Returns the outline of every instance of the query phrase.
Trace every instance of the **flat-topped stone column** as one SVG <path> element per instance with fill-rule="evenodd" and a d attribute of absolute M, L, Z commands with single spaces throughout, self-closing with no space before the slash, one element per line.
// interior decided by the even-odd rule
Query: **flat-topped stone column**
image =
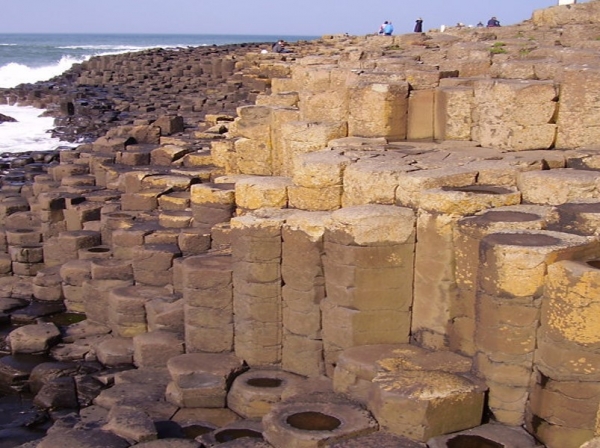
<path fill-rule="evenodd" d="M 517 185 L 523 196 L 523 203 L 557 205 L 589 199 L 600 199 L 600 183 L 595 171 L 571 169 L 572 168 L 565 168 L 561 169 L 557 169 L 538 171 L 531 171 L 519 173 L 517 180 Z"/>
<path fill-rule="evenodd" d="M 529 414 L 527 426 L 537 437 L 549 446 L 576 447 L 596 435 L 599 429 L 597 417 L 600 406 L 599 365 L 600 329 L 596 317 L 600 304 L 597 292 L 600 287 L 600 264 L 595 257 L 560 261 L 549 265 L 542 300 L 540 327 L 538 332 L 535 365 L 539 373 L 532 390 L 528 406 Z"/>
<path fill-rule="evenodd" d="M 321 303 L 326 372 L 331 376 L 338 354 L 344 349 L 358 345 L 408 342 L 411 318 L 414 246 L 415 242 L 415 216 L 412 210 L 400 207 L 380 205 L 367 205 L 343 208 L 332 213 L 324 233 L 325 253 L 323 259 L 327 296 Z"/>
<path fill-rule="evenodd" d="M 387 83 L 383 82 L 378 83 L 367 81 L 360 81 L 349 87 L 348 135 L 363 137 L 385 137 L 391 140 L 405 140 L 407 135 L 407 122 L 409 102 L 409 83 L 400 81 Z"/>
<path fill-rule="evenodd" d="M 367 405 L 379 423 L 381 429 L 416 441 L 425 442 L 432 437 L 478 426 L 482 423 L 486 387 L 483 383 L 470 375 L 470 360 L 446 351 L 421 353 L 409 350 L 398 349 L 387 358 L 380 358 L 377 362 L 377 372 L 373 379 Z"/>
<path fill-rule="evenodd" d="M 184 324 L 186 347 L 186 353 L 203 352 L 231 352 L 233 348 L 234 335 L 232 261 L 232 257 L 228 255 L 218 255 L 206 254 L 189 257 L 183 260 L 181 268 L 181 281 L 183 290 L 184 308 Z"/>
<path fill-rule="evenodd" d="M 473 185 L 462 187 L 445 187 L 421 191 L 417 221 L 417 229 L 418 241 L 416 245 L 413 313 L 411 327 L 412 338 L 421 346 L 431 349 L 448 349 L 448 330 L 455 317 L 451 305 L 457 302 L 457 288 L 454 270 L 455 264 L 455 245 L 453 239 L 453 234 L 456 223 L 461 218 L 489 208 L 519 204 L 521 199 L 520 193 L 514 189 L 487 185 Z"/>
<path fill-rule="evenodd" d="M 173 283 L 173 260 L 181 256 L 181 252 L 176 244 L 146 244 L 138 247 L 134 250 L 132 263 L 134 276 L 136 283 L 152 286 L 165 286 Z"/>
<path fill-rule="evenodd" d="M 243 362 L 230 353 L 187 353 L 170 358 L 167 363 L 167 367 L 171 376 L 172 380 L 167 387 L 166 394 L 167 401 L 180 407 L 187 408 L 222 408 L 226 406 L 226 398 L 228 390 L 235 377 L 244 371 Z"/>
<path fill-rule="evenodd" d="M 279 132 L 281 140 L 278 150 L 280 154 L 281 166 L 281 175 L 291 177 L 295 170 L 296 163 L 296 158 L 302 154 L 308 153 L 321 150 L 327 147 L 329 141 L 348 136 L 347 125 L 346 121 L 326 122 L 291 121 L 283 123 Z"/>
<path fill-rule="evenodd" d="M 598 111 L 590 106 L 595 103 L 595 99 L 600 91 L 600 68 L 587 65 L 571 65 L 564 68 L 562 74 L 560 98 L 560 104 L 557 117 L 557 136 L 556 141 L 557 147 L 576 148 L 590 146 L 595 146 L 597 136 L 593 126 L 589 126 L 597 117 Z"/>
<path fill-rule="evenodd" d="M 250 366 L 280 365 L 282 344 L 281 271 L 282 238 L 281 233 L 284 220 L 280 218 L 262 218 L 248 215 L 231 219 L 232 254 L 233 258 L 233 302 L 235 333 L 235 352 L 238 357 L 245 360 Z"/>
<path fill-rule="evenodd" d="M 108 292 L 108 325 L 117 336 L 130 338 L 148 331 L 148 322 L 146 308 L 147 303 L 154 299 L 168 298 L 170 295 L 166 289 L 158 287 L 142 286 L 133 286 L 114 288 Z"/>
<path fill-rule="evenodd" d="M 44 243 L 44 261 L 47 266 L 52 266 L 59 265 L 70 260 L 77 259 L 79 250 L 85 248 L 97 246 L 101 244 L 101 232 L 86 230 L 79 230 L 77 231 L 68 231 L 62 232 L 57 236 L 51 238 Z"/>
<path fill-rule="evenodd" d="M 326 222 L 331 214 L 324 212 L 297 212 L 287 218 L 282 231 L 283 242 L 282 249 L 282 278 L 284 285 L 282 289 L 282 315 L 283 331 L 282 354 L 282 369 L 305 376 L 318 376 L 324 374 L 323 349 L 320 303 L 325 295 L 325 284 L 322 259 L 324 250 L 323 237 Z"/>
<path fill-rule="evenodd" d="M 486 380 L 489 389 L 489 406 L 498 422 L 515 425 L 524 423 L 525 409 L 534 370 L 534 358 L 537 342 L 537 333 L 540 322 L 540 311 L 547 267 L 557 260 L 578 258 L 594 252 L 598 246 L 592 239 L 559 232 L 526 230 L 489 234 L 482 239 L 480 251 L 482 261 L 479 269 L 476 311 L 477 326 L 475 332 L 477 372 Z"/>
<path fill-rule="evenodd" d="M 557 221 L 548 229 L 583 235 L 598 235 L 600 226 L 600 201 L 593 199 L 566 203 L 556 206 L 557 216 Z"/>
<path fill-rule="evenodd" d="M 478 141 L 481 145 L 506 149 L 513 151 L 537 149 L 550 149 L 555 143 L 557 126 L 553 122 L 557 107 L 557 99 L 558 89 L 553 81 L 489 79 L 483 79 L 474 82 L 474 107 L 473 116 L 478 117 L 477 121 L 473 123 L 472 140 Z"/>
<path fill-rule="evenodd" d="M 325 150 L 299 155 L 297 156 L 295 168 L 292 174 L 293 185 L 287 186 L 289 206 L 297 209 L 313 211 L 321 211 L 334 210 L 340 208 L 342 203 L 342 194 L 344 190 L 343 179 L 345 169 L 353 162 L 350 158 L 343 155 L 342 151 L 332 150 Z"/>
<path fill-rule="evenodd" d="M 272 158 L 271 129 L 271 107 L 267 106 L 243 106 L 237 108 L 238 117 L 229 125 L 229 136 L 236 139 L 234 142 L 234 146 L 237 157 L 237 167 L 241 173 L 245 174 L 262 175 L 269 175 L 273 174 Z"/>
<path fill-rule="evenodd" d="M 478 272 L 480 264 L 479 250 L 481 239 L 488 234 L 510 230 L 545 230 L 558 219 L 555 209 L 548 206 L 522 205 L 500 207 L 483 211 L 477 215 L 465 217 L 457 221 L 453 233 L 455 266 L 454 273 L 457 290 L 455 300 L 450 301 L 450 313 L 453 317 L 448 329 L 448 346 L 451 350 L 472 356 L 476 353 L 474 334 L 476 324 L 475 311 Z"/>
<path fill-rule="evenodd" d="M 235 211 L 235 184 L 231 183 L 202 183 L 190 186 L 190 202 L 194 220 L 194 226 L 199 227 L 206 227 L 208 230 L 218 223 L 229 222 Z"/>
<path fill-rule="evenodd" d="M 254 177 L 249 177 L 241 179 L 235 184 L 235 191 L 236 205 L 241 213 L 262 208 L 286 208 L 288 204 L 288 198 L 287 189 L 292 183 L 291 179 L 286 177 L 268 176 L 258 176 Z"/>
<path fill-rule="evenodd" d="M 374 144 L 373 149 L 373 157 L 369 157 L 368 152 L 354 163 L 348 164 L 343 173 L 343 190 L 342 205 L 345 207 L 370 203 L 392 205 L 396 203 L 396 193 L 403 181 L 405 174 L 415 170 L 406 154 L 394 151 L 379 151 L 380 145 Z M 357 150 L 362 149 L 358 146 Z"/>

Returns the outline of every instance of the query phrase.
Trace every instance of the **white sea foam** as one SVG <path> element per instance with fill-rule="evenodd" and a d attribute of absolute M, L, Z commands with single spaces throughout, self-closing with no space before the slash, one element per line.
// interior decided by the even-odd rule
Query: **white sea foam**
<path fill-rule="evenodd" d="M 23 83 L 34 83 L 40 81 L 45 81 L 61 74 L 70 68 L 73 64 L 82 62 L 88 57 L 83 57 L 78 59 L 64 55 L 58 63 L 51 65 L 39 67 L 30 67 L 18 63 L 12 62 L 4 66 L 0 67 L 0 87 L 5 88 L 11 88 Z"/>
<path fill-rule="evenodd" d="M 74 146 L 52 137 L 48 131 L 53 127 L 54 118 L 39 116 L 45 111 L 28 106 L 26 107 L 0 105 L 0 113 L 11 117 L 17 120 L 17 122 L 8 122 L 0 123 L 0 153 L 7 152 L 19 153 L 29 151 L 40 151 L 53 150 L 60 146 Z"/>

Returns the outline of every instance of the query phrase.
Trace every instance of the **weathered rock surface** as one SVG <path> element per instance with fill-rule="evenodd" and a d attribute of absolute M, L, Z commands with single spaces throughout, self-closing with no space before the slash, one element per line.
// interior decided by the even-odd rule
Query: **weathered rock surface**
<path fill-rule="evenodd" d="M 1 382 L 20 391 L 29 384 L 41 408 L 73 411 L 59 416 L 39 446 L 167 446 L 167 438 L 180 438 L 173 446 L 364 446 L 421 446 L 426 443 L 463 443 L 535 445 L 534 436 L 549 448 L 576 448 L 598 436 L 600 328 L 595 319 L 600 288 L 600 159 L 597 100 L 600 68 L 596 55 L 600 1 L 547 8 L 522 24 L 494 29 L 461 29 L 396 36 L 330 36 L 297 44 L 294 55 L 261 54 L 259 45 L 152 51 L 91 59 L 49 82 L 3 90 L 0 99 L 47 108 L 56 119 L 56 133 L 67 140 L 84 139 L 76 149 L 19 155 L 5 162 L 0 190 L 0 307 L 5 322 L 23 326 L 10 332 L 0 364 Z M 58 360 L 83 366 L 75 371 L 22 356 L 49 352 Z M 57 319 L 65 310 L 88 319 L 72 326 Z"/>

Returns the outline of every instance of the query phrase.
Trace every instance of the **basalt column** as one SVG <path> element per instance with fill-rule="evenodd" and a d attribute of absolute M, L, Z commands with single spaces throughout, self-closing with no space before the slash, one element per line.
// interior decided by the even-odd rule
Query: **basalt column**
<path fill-rule="evenodd" d="M 248 215 L 231 219 L 231 230 L 233 265 L 233 297 L 235 337 L 234 336 L 235 352 L 239 359 L 243 359 L 251 366 L 281 365 L 282 332 L 281 287 L 282 219 L 272 218 L 263 218 Z"/>
<path fill-rule="evenodd" d="M 474 339 L 475 321 L 476 286 L 477 274 L 479 267 L 479 246 L 482 238 L 488 234 L 511 230 L 544 230 L 556 217 L 552 207 L 527 205 L 500 207 L 484 211 L 480 214 L 463 218 L 456 223 L 453 236 L 454 244 L 455 268 L 454 272 L 457 289 L 455 300 L 450 301 L 450 313 L 453 319 L 449 322 L 448 337 L 448 342 L 450 350 L 473 356 L 476 352 Z"/>
<path fill-rule="evenodd" d="M 185 340 L 187 353 L 202 352 L 229 352 L 233 350 L 234 331 L 233 318 L 233 298 L 232 259 L 231 255 L 220 255 L 207 254 L 189 257 L 184 260 L 181 267 L 183 288 L 184 306 Z"/>
<path fill-rule="evenodd" d="M 521 195 L 516 191 L 503 187 L 479 185 L 462 187 L 445 187 L 426 190 L 421 193 L 417 222 L 418 242 L 416 246 L 413 313 L 412 324 L 412 338 L 423 347 L 436 350 L 449 348 L 449 330 L 455 315 L 452 306 L 458 302 L 457 296 L 458 292 L 454 269 L 455 263 L 455 245 L 453 239 L 453 233 L 457 221 L 464 217 L 485 209 L 501 206 L 519 204 Z"/>
<path fill-rule="evenodd" d="M 325 272 L 326 297 L 321 303 L 325 363 L 327 375 L 332 375 L 340 351 L 350 347 L 371 344 L 408 343 L 411 316 L 413 267 L 415 236 L 415 218 L 412 209 L 381 205 L 363 205 L 344 208 L 333 212 L 324 233 L 325 251 L 323 260 Z"/>
<path fill-rule="evenodd" d="M 535 365 L 538 371 L 528 407 L 527 427 L 549 447 L 575 448 L 600 433 L 599 411 L 600 399 L 600 325 L 598 319 L 600 308 L 600 262 L 595 258 L 587 261 L 560 261 L 549 266 L 542 301 L 540 328 L 538 332 Z"/>
<path fill-rule="evenodd" d="M 323 343 L 321 335 L 321 320 L 320 303 L 325 295 L 325 283 L 322 263 L 324 222 L 331 214 L 323 212 L 299 212 L 287 218 L 283 228 L 282 276 L 284 284 L 282 289 L 283 309 L 283 333 L 282 368 L 287 371 L 307 376 L 316 376 L 325 374 L 323 355 Z"/>
<path fill-rule="evenodd" d="M 477 352 L 475 359 L 478 373 L 486 382 L 489 388 L 489 407 L 498 421 L 505 424 L 518 425 L 524 423 L 525 407 L 529 394 L 534 371 L 534 356 L 545 278 L 548 266 L 558 260 L 577 259 L 596 249 L 596 244 L 587 238 L 564 233 L 547 231 L 514 231 L 490 234 L 481 241 L 476 306 L 476 319 L 475 340 Z"/>

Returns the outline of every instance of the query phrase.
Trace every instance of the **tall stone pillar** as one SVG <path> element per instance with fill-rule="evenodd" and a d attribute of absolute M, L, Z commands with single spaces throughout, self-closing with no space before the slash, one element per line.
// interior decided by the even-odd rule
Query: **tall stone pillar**
<path fill-rule="evenodd" d="M 600 406 L 600 324 L 598 320 L 600 309 L 600 263 L 598 259 L 585 258 L 581 261 L 560 261 L 549 266 L 542 301 L 540 328 L 538 332 L 535 366 L 539 372 L 532 390 L 528 408 L 528 428 L 548 446 L 577 447 L 600 433 L 600 422 L 597 417 Z"/>
<path fill-rule="evenodd" d="M 458 302 L 457 298 L 458 290 L 454 272 L 455 262 L 455 245 L 453 239 L 454 230 L 457 221 L 464 217 L 489 208 L 518 204 L 520 200 L 520 193 L 510 188 L 491 186 L 473 185 L 464 187 L 445 187 L 426 190 L 421 193 L 417 222 L 418 241 L 416 246 L 413 313 L 412 324 L 412 337 L 417 344 L 429 349 L 437 350 L 449 348 L 449 329 L 455 316 L 452 305 Z"/>
<path fill-rule="evenodd" d="M 415 218 L 412 209 L 381 205 L 365 205 L 344 208 L 333 212 L 324 233 L 325 253 L 323 258 L 327 296 L 321 303 L 324 351 L 327 375 L 331 375 L 339 353 L 349 347 L 371 344 L 408 343 L 411 315 L 414 247 L 415 239 Z"/>
<path fill-rule="evenodd" d="M 324 248 L 323 238 L 326 221 L 331 214 L 326 212 L 298 212 L 287 218 L 283 227 L 282 274 L 284 285 L 282 289 L 283 309 L 283 329 L 282 368 L 287 371 L 310 377 L 323 375 L 325 371 L 323 349 L 320 303 L 325 295 L 325 283 L 322 260 Z"/>
<path fill-rule="evenodd" d="M 184 312 L 184 326 L 186 349 L 186 353 L 205 352 L 215 353 L 232 351 L 234 338 L 233 303 L 232 256 L 228 255 L 205 254 L 188 257 L 182 262 L 181 271 L 181 279 L 183 286 Z"/>
<path fill-rule="evenodd" d="M 489 388 L 489 406 L 498 422 L 513 425 L 522 425 L 525 419 L 525 411 L 534 371 L 534 359 L 546 273 L 549 265 L 559 260 L 579 258 L 594 250 L 597 245 L 587 238 L 564 233 L 547 231 L 515 231 L 491 234 L 483 238 L 480 249 L 481 262 L 478 277 L 475 338 L 477 353 L 475 358 L 478 373 L 486 382 Z"/>
<path fill-rule="evenodd" d="M 449 325 L 448 334 L 449 350 L 472 356 L 476 353 L 474 335 L 476 321 L 475 316 L 477 277 L 480 262 L 479 251 L 480 242 L 487 234 L 513 230 L 545 230 L 557 217 L 553 208 L 547 206 L 519 205 L 502 207 L 484 211 L 475 216 L 469 216 L 458 220 L 453 231 L 455 264 L 454 272 L 457 288 L 456 300 L 450 301 L 450 314 L 452 318 Z"/>
<path fill-rule="evenodd" d="M 282 228 L 284 220 L 280 218 L 264 218 L 248 215 L 231 219 L 231 242 L 233 261 L 233 297 L 235 338 L 234 336 L 235 353 L 239 358 L 244 360 L 251 366 L 277 366 L 281 365 L 282 345 L 282 324 L 281 291 L 282 285 L 281 268 L 282 246 Z"/>

